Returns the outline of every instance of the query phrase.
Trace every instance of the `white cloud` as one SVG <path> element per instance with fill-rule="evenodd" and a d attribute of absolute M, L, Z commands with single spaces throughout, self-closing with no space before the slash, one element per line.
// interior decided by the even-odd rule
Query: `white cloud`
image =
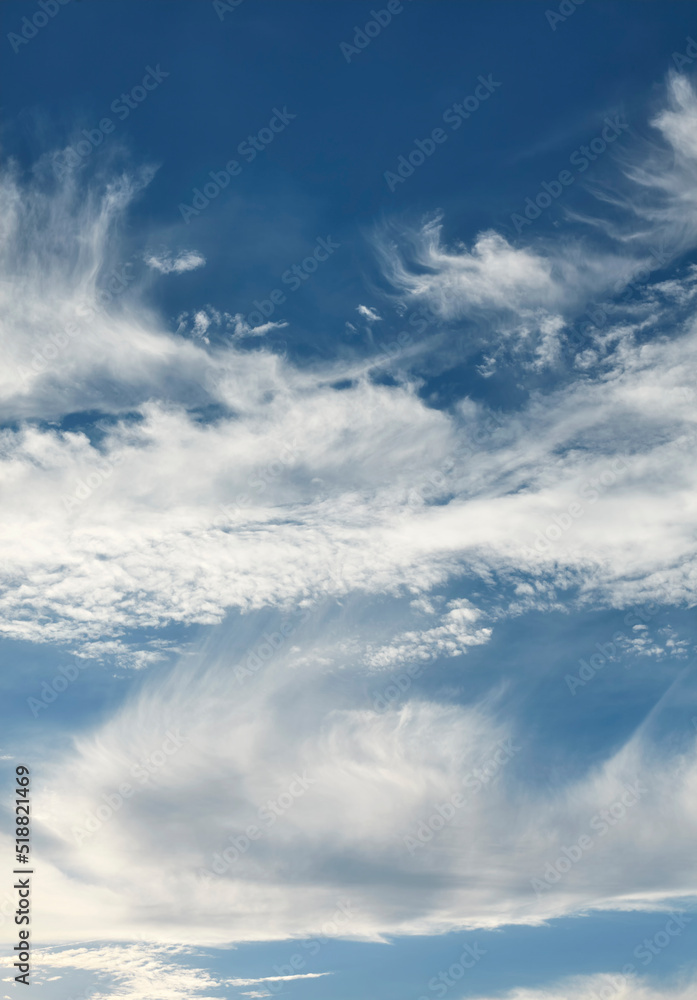
<path fill-rule="evenodd" d="M 305 973 L 301 974 L 272 976 L 249 979 L 231 979 L 226 982 L 232 986 L 237 986 L 254 985 L 266 982 L 281 982 L 293 980 L 313 978 L 320 978 L 332 973 Z M 257 995 L 271 995 L 269 994 L 256 994 Z M 251 996 L 255 994 L 245 994 Z"/>
<path fill-rule="evenodd" d="M 203 336 L 207 331 L 211 322 L 211 317 L 203 310 L 199 310 L 194 316 L 194 334 L 198 336 Z"/>
<path fill-rule="evenodd" d="M 520 412 L 495 419 L 467 400 L 453 413 L 429 409 L 410 386 L 375 386 L 364 380 L 338 392 L 326 384 L 337 375 L 305 374 L 267 352 L 221 352 L 211 392 L 235 414 L 205 426 L 189 417 L 184 407 L 152 403 L 140 407 L 140 420 L 111 423 L 97 449 L 84 434 L 27 426 L 1 434 L 0 474 L 12 489 L 3 521 L 4 575 L 16 583 L 0 599 L 3 632 L 19 638 L 111 640 L 124 628 L 169 621 L 218 621 L 230 607 L 246 608 L 354 591 L 424 593 L 457 572 L 539 580 L 547 588 L 579 582 L 582 599 L 621 606 L 657 596 L 678 604 L 695 599 L 695 577 L 690 559 L 695 550 L 694 471 L 695 413 L 687 387 L 697 381 L 697 331 L 692 324 L 682 335 L 641 344 L 622 343 L 608 360 L 602 376 L 537 396 Z M 278 574 L 278 553 L 283 552 L 284 574 Z"/>
<path fill-rule="evenodd" d="M 0 478 L 9 489 L 3 515 L 0 625 L 11 638 L 70 643 L 82 655 L 125 656 L 127 630 L 177 623 L 220 623 L 231 610 L 244 610 L 165 678 L 146 679 L 136 698 L 38 774 L 35 810 L 44 896 L 35 927 L 41 940 L 132 937 L 134 928 L 165 941 L 223 942 L 317 933 L 341 897 L 356 903 L 346 936 L 365 937 L 528 922 L 601 907 L 653 907 L 694 886 L 696 757 L 693 745 L 668 760 L 643 729 L 591 770 L 558 787 L 511 786 L 505 769 L 460 812 L 426 851 L 410 855 L 403 843 L 467 778 L 498 742 L 518 735 L 498 717 L 494 700 L 454 707 L 416 697 L 385 713 L 365 707 L 366 668 L 453 655 L 488 640 L 495 617 L 560 606 L 622 607 L 648 597 L 683 607 L 697 599 L 697 532 L 694 385 L 697 380 L 697 325 L 676 318 L 674 288 L 667 303 L 641 292 L 633 321 L 599 339 L 596 371 L 533 395 L 517 411 L 496 415 L 468 398 L 443 411 L 428 405 L 414 380 L 380 386 L 341 363 L 300 368 L 266 351 L 204 346 L 210 325 L 231 324 L 234 341 L 283 324 L 247 328 L 242 319 L 207 307 L 192 314 L 200 344 L 172 334 L 135 297 L 99 310 L 49 365 L 45 337 L 86 299 L 95 303 L 112 221 L 134 190 L 125 182 L 81 207 L 61 195 L 53 217 L 47 196 L 22 197 L 12 178 L 2 186 L 10 235 L 1 294 L 10 316 L 3 332 L 13 364 L 26 367 L 37 350 L 44 361 L 24 379 L 10 369 L 0 387 L 5 412 L 48 419 L 95 406 L 112 415 L 94 442 L 84 433 L 26 421 L 0 434 Z M 474 312 L 528 336 L 534 365 L 555 363 L 563 310 L 628 267 L 621 253 L 579 262 L 567 248 L 557 258 L 483 233 L 470 248 L 445 249 L 433 224 L 416 238 L 415 268 L 390 249 L 387 255 L 399 293 L 452 318 Z M 407 595 L 427 615 L 439 602 L 427 593 L 462 576 L 491 580 L 496 575 L 516 596 L 484 613 L 463 599 L 451 602 L 429 628 L 395 620 L 371 629 L 359 615 L 360 635 L 341 649 L 324 599 L 346 599 L 346 619 L 362 596 Z M 637 779 L 649 788 L 629 814 L 569 875 L 537 896 L 529 884 Z M 80 846 L 74 830 L 111 801 L 137 758 L 151 754 L 173 726 L 181 726 L 189 742 L 155 777 L 147 795 L 127 796 Z M 285 794 L 295 774 L 308 774 L 310 785 L 254 845 L 207 885 L 196 874 L 258 819 L 264 803 Z M 270 609 L 314 608 L 305 632 L 241 682 L 237 671 L 253 650 L 283 634 Z M 133 1000 L 160 958 L 132 952 Z M 45 256 L 41 224 L 52 219 L 64 254 Z M 214 403 L 219 415 L 209 423 L 198 420 L 197 407 Z M 19 254 L 18 228 L 26 222 L 30 249 Z M 682 143 L 679 121 L 665 119 L 665 128 Z M 71 898 L 72 923 L 65 927 L 64 899 Z"/>
<path fill-rule="evenodd" d="M 47 977 L 46 972 L 54 969 L 75 970 L 94 973 L 100 980 L 89 991 L 90 1000 L 151 1000 L 154 995 L 163 1000 L 221 1000 L 220 990 L 227 986 L 227 981 L 218 979 L 205 969 L 182 964 L 175 959 L 195 955 L 192 948 L 139 943 L 124 945 L 109 945 L 63 949 L 35 949 L 32 953 L 32 975 L 45 982 L 61 977 Z M 1 957 L 0 966 L 11 966 L 13 959 Z"/>
<path fill-rule="evenodd" d="M 641 188 L 641 196 L 630 203 L 633 215 L 649 226 L 647 234 L 655 245 L 660 242 L 676 254 L 693 247 L 697 238 L 697 194 L 694 183 L 695 165 L 697 161 L 697 93 L 687 76 L 671 73 L 668 80 L 666 106 L 655 115 L 651 124 L 661 133 L 663 143 L 644 146 L 644 155 L 624 164 L 628 177 Z M 628 242 L 637 238 L 636 223 L 630 216 L 626 222 L 622 237 Z"/>
<path fill-rule="evenodd" d="M 375 309 L 359 304 L 356 311 L 370 323 L 381 321 L 383 319 Z M 346 325 L 350 327 L 350 324 Z"/>
<path fill-rule="evenodd" d="M 248 337 L 260 337 L 275 329 L 282 329 L 288 326 L 288 321 L 270 321 L 253 327 L 249 324 L 241 313 L 232 316 L 228 316 L 228 325 L 233 327 L 233 339 L 240 339 Z"/>
<path fill-rule="evenodd" d="M 630 256 L 625 248 L 614 254 L 585 242 L 559 239 L 555 244 L 538 241 L 534 247 L 516 246 L 492 229 L 477 235 L 470 248 L 461 243 L 449 248 L 443 242 L 441 217 L 437 217 L 415 230 L 402 230 L 396 235 L 386 227 L 376 237 L 376 248 L 385 276 L 392 286 L 395 297 L 409 308 L 425 309 L 447 324 L 467 319 L 470 348 L 487 352 L 487 364 L 493 372 L 498 350 L 507 349 L 518 363 L 521 358 L 538 371 L 557 362 L 561 331 L 591 300 L 612 295 L 625 287 L 644 263 L 644 257 Z M 485 366 L 481 374 L 490 374 Z"/>
<path fill-rule="evenodd" d="M 209 344 L 209 339 L 206 335 L 211 325 L 226 330 L 232 330 L 231 339 L 235 341 L 247 338 L 262 337 L 274 330 L 285 328 L 289 325 L 287 321 L 270 321 L 253 327 L 248 323 L 243 314 L 239 313 L 233 315 L 226 312 L 222 313 L 210 305 L 195 312 L 192 317 L 194 323 L 191 329 L 192 335 Z M 183 312 L 177 318 L 178 328 L 176 333 L 183 333 L 187 328 L 189 317 L 188 312 Z"/>
<path fill-rule="evenodd" d="M 168 251 L 157 254 L 152 252 L 145 255 L 144 260 L 147 265 L 163 274 L 180 273 L 197 269 L 205 265 L 206 259 L 202 254 L 196 251 L 189 250 L 181 252 L 173 257 Z"/>
<path fill-rule="evenodd" d="M 503 720 L 496 696 L 468 706 L 434 703 L 411 695 L 400 708 L 378 712 L 367 707 L 360 672 L 334 643 L 331 619 L 318 610 L 283 642 L 278 619 L 232 623 L 199 657 L 186 656 L 171 675 L 144 684 L 137 698 L 35 775 L 34 813 L 44 891 L 36 932 L 45 942 L 98 936 L 126 940 L 136 931 L 155 939 L 215 944 L 321 933 L 339 900 L 346 900 L 350 916 L 336 928 L 340 936 L 381 940 L 385 934 L 422 934 L 467 927 L 528 923 L 592 909 L 656 909 L 697 890 L 693 847 L 696 831 L 697 740 L 686 732 L 678 754 L 668 757 L 657 742 L 661 708 L 625 744 L 577 776 L 543 788 L 510 763 L 495 768 L 493 779 L 473 788 L 471 777 L 484 774 L 500 747 L 520 747 L 532 738 Z M 185 740 L 142 788 L 133 777 L 132 762 L 150 758 L 171 731 Z M 460 791 L 466 807 L 451 810 L 448 822 L 423 832 L 424 824 Z M 280 647 L 258 667 L 247 657 L 266 640 Z M 584 837 L 591 839 L 571 865 L 565 853 Z M 66 928 L 61 905 L 67 893 L 71 899 L 71 923 Z M 116 793 L 125 781 L 136 788 L 120 802 Z M 264 808 L 269 802 L 281 805 L 276 820 Z M 256 824 L 260 836 L 244 842 L 250 824 Z M 240 680 L 237 668 L 252 663 Z"/>
<path fill-rule="evenodd" d="M 529 249 L 512 247 L 504 237 L 492 231 L 479 234 L 470 250 L 462 246 L 450 251 L 442 246 L 442 221 L 438 218 L 425 224 L 420 232 L 410 234 L 414 264 L 423 269 L 420 273 L 410 268 L 402 258 L 394 244 L 380 243 L 379 247 L 386 273 L 395 288 L 415 301 L 424 300 L 444 319 L 453 319 L 476 309 L 518 311 L 524 306 L 557 305 L 560 295 L 552 275 L 552 264 Z"/>
<path fill-rule="evenodd" d="M 467 400 L 452 412 L 431 410 L 411 383 L 376 387 L 364 375 L 339 391 L 331 386 L 348 373 L 342 363 L 302 370 L 263 350 L 241 352 L 234 343 L 213 349 L 205 342 L 212 324 L 232 326 L 233 338 L 262 335 L 281 323 L 250 329 L 242 319 L 206 306 L 192 316 L 198 343 L 164 332 L 155 317 L 135 304 L 98 309 L 81 334 L 21 378 L 8 367 L 0 398 L 8 413 L 47 416 L 95 407 L 138 415 L 109 425 L 98 449 L 83 434 L 27 425 L 3 432 L 0 474 L 12 490 L 4 521 L 4 579 L 15 584 L 0 600 L 4 634 L 22 638 L 112 640 L 125 628 L 169 622 L 217 622 L 230 607 L 247 608 L 351 591 L 423 593 L 458 572 L 539 579 L 542 592 L 577 581 L 584 599 L 622 604 L 659 593 L 675 602 L 690 601 L 695 593 L 693 488 L 694 409 L 688 387 L 697 380 L 697 332 L 692 321 L 673 329 L 675 293 L 667 303 L 650 290 L 636 299 L 642 322 L 598 343 L 596 375 L 532 397 L 527 405 L 486 429 L 489 413 Z M 95 302 L 114 220 L 138 186 L 122 181 L 101 196 L 76 202 L 67 188 L 54 206 L 36 190 L 21 198 L 17 180 L 9 177 L 1 190 L 7 204 L 4 296 L 10 312 L 4 331 L 10 360 L 26 365 L 37 350 L 45 351 L 44 331 L 83 300 Z M 417 241 L 429 270 L 419 277 L 394 263 L 406 294 L 425 296 L 448 316 L 473 304 L 485 311 L 517 310 L 518 329 L 529 331 L 534 366 L 554 363 L 562 333 L 557 313 L 535 311 L 541 301 L 551 309 L 567 296 L 564 272 L 533 250 L 512 247 L 493 233 L 478 238 L 472 251 L 442 249 L 437 225 Z M 214 402 L 227 414 L 208 426 L 189 416 L 187 408 Z M 47 256 L 39 221 L 54 225 L 64 254 Z M 613 473 L 623 454 L 632 458 L 622 475 Z M 583 516 L 570 518 L 568 506 L 581 502 Z M 671 282 L 692 288 L 693 273 Z M 676 119 L 668 119 L 672 136 L 683 135 Z M 30 236 L 18 245 L 20 223 Z M 90 252 L 75 256 L 82 240 Z"/>
<path fill-rule="evenodd" d="M 614 972 L 566 978 L 549 987 L 537 988 L 517 988 L 503 994 L 473 996 L 472 1000 L 597 1000 L 602 997 L 611 1000 L 692 1000 L 697 990 L 697 978 L 679 985 L 659 985 L 642 977 L 634 975 L 625 976 L 618 972 Z"/>
<path fill-rule="evenodd" d="M 10 170 L 0 175 L 0 203 L 3 219 L 3 238 L 0 250 L 0 342 L 5 360 L 0 373 L 0 414 L 6 419 L 38 418 L 53 419 L 80 410 L 121 411 L 164 392 L 167 384 L 176 395 L 187 385 L 189 396 L 203 401 L 206 393 L 196 385 L 204 385 L 211 363 L 205 352 L 190 342 L 168 333 L 157 317 L 139 299 L 137 278 L 129 261 L 124 261 L 114 234 L 116 224 L 151 174 L 119 179 L 92 190 L 78 190 L 69 175 L 56 192 L 38 171 L 26 185 Z"/>
<path fill-rule="evenodd" d="M 694 180 L 697 157 L 694 135 L 697 130 L 697 95 L 687 78 L 673 73 L 668 80 L 667 104 L 650 122 L 659 134 L 657 142 L 636 143 L 623 158 L 618 156 L 622 171 L 616 179 L 614 192 L 608 187 L 594 188 L 595 204 L 613 205 L 614 216 L 567 211 L 568 218 L 587 225 L 587 237 L 539 236 L 532 245 L 514 244 L 492 229 L 479 233 L 468 246 L 461 242 L 445 246 L 440 215 L 418 227 L 381 226 L 376 235 L 376 251 L 399 304 L 409 307 L 425 307 L 446 322 L 468 319 L 468 336 L 474 346 L 487 350 L 488 358 L 480 373 L 488 376 L 496 365 L 496 347 L 506 346 L 518 362 L 527 352 L 529 365 L 538 371 L 558 362 L 561 330 L 595 300 L 612 297 L 633 283 L 646 281 L 646 269 L 661 266 L 697 243 L 697 207 Z M 595 239 L 598 229 L 611 238 L 609 246 Z M 680 297 L 687 302 L 686 286 L 681 282 Z M 667 282 L 665 293 L 676 292 Z"/>
<path fill-rule="evenodd" d="M 465 600 L 455 600 L 448 605 L 448 609 L 441 619 L 441 624 L 433 628 L 420 631 L 409 631 L 396 636 L 390 644 L 373 648 L 369 645 L 365 661 L 374 667 L 384 669 L 393 665 L 417 661 L 427 661 L 440 656 L 452 657 L 465 653 L 470 646 L 479 645 L 488 642 L 492 631 L 489 627 L 475 628 L 474 624 L 481 616 L 481 612 Z"/>

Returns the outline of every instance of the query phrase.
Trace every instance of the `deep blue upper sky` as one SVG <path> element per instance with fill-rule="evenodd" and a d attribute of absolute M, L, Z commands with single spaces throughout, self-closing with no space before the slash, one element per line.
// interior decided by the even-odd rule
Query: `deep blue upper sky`
<path fill-rule="evenodd" d="M 210 2 L 86 0 L 69 4 L 27 44 L 3 58 L 4 150 L 28 166 L 43 149 L 78 140 L 80 128 L 94 129 L 106 115 L 116 123 L 101 152 L 123 143 L 134 162 L 158 164 L 158 173 L 138 207 L 136 227 L 148 230 L 180 226 L 179 204 L 191 205 L 193 192 L 236 155 L 244 169 L 179 237 L 203 251 L 210 264 L 163 294 L 163 306 L 172 317 L 193 298 L 233 313 L 251 311 L 253 301 L 278 286 L 280 275 L 314 248 L 316 236 L 332 236 L 342 250 L 284 306 L 284 316 L 322 353 L 333 354 L 374 262 L 365 256 L 362 235 L 383 218 L 403 214 L 410 222 L 443 210 L 446 238 L 469 241 L 482 229 L 493 227 L 515 239 L 511 216 L 564 168 L 574 150 L 600 133 L 605 114 L 618 114 L 640 131 L 658 87 L 694 25 L 693 4 L 585 3 L 553 30 L 546 17 L 547 2 L 407 2 L 375 39 L 348 63 L 339 48 L 370 20 L 371 4 L 354 2 L 244 2 L 220 18 Z M 449 138 L 407 181 L 390 192 L 383 175 L 440 125 Z M 268 125 L 274 106 L 297 115 L 250 164 L 235 152 L 241 141 Z M 481 75 L 502 84 L 457 131 L 442 122 L 444 112 L 473 93 Z M 122 121 L 110 110 L 113 100 L 140 83 L 149 65 L 170 74 Z M 536 232 L 546 230 L 580 192 L 572 187 L 535 225 Z M 16 28 L 29 5 L 8 0 L 1 9 L 5 34 Z"/>

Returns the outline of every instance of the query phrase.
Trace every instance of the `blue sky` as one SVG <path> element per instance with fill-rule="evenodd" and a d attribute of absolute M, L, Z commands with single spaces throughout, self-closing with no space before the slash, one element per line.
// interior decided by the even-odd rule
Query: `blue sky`
<path fill-rule="evenodd" d="M 697 688 L 695 681 L 695 495 L 697 6 L 691 2 L 439 2 L 95 0 L 7 0 L 2 6 L 2 282 L 1 461 L 4 514 L 0 603 L 4 857 L 12 857 L 11 792 L 18 763 L 32 768 L 33 992 L 49 1000 L 210 1000 L 280 996 L 325 1000 L 637 1000 L 686 1000 L 695 995 Z M 0 899 L 0 921 L 12 940 L 12 894 Z M 1 957 L 6 997 L 15 995 L 11 959 Z"/>

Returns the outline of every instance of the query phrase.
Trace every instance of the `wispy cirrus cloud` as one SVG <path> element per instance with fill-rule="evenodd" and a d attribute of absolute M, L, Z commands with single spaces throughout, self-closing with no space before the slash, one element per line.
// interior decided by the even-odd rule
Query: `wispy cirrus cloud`
<path fill-rule="evenodd" d="M 288 321 L 270 321 L 253 327 L 247 322 L 242 314 L 239 313 L 229 318 L 229 324 L 233 330 L 233 339 L 240 339 L 248 337 L 260 337 L 276 329 L 282 329 L 288 326 Z"/>
<path fill-rule="evenodd" d="M 92 973 L 99 978 L 88 990 L 91 1000 L 150 1000 L 156 994 L 164 1000 L 221 1000 L 228 985 L 237 985 L 238 981 L 216 977 L 199 964 L 190 964 L 200 955 L 193 948 L 176 945 L 161 945 L 138 943 L 102 945 L 61 949 L 36 949 L 32 955 L 33 974 L 41 983 L 61 977 L 48 977 L 48 973 L 61 970 L 64 975 L 75 972 Z M 1 958 L 0 966 L 11 966 L 12 959 Z"/>
<path fill-rule="evenodd" d="M 540 236 L 528 244 L 520 240 L 515 243 L 492 229 L 477 234 L 468 246 L 461 242 L 448 246 L 443 239 L 443 217 L 438 214 L 420 225 L 404 226 L 384 222 L 375 232 L 375 249 L 395 297 L 408 307 L 426 307 L 446 322 L 468 321 L 472 345 L 486 345 L 492 359 L 500 343 L 517 351 L 516 364 L 528 351 L 532 369 L 542 369 L 556 362 L 565 327 L 572 325 L 590 302 L 619 295 L 639 276 L 645 281 L 647 260 L 652 270 L 679 256 L 697 242 L 693 177 L 697 161 L 693 136 L 697 128 L 697 96 L 689 78 L 673 73 L 668 78 L 664 107 L 651 118 L 652 137 L 637 141 L 615 159 L 614 176 L 603 184 L 588 185 L 593 200 L 589 210 L 567 209 L 568 220 L 585 226 L 569 235 Z M 609 245 L 596 238 L 598 231 L 610 239 Z"/>
<path fill-rule="evenodd" d="M 350 897 L 355 914 L 344 935 L 381 941 L 385 934 L 421 934 L 514 923 L 528 924 L 593 909 L 658 909 L 697 894 L 692 847 L 697 827 L 692 789 L 697 773 L 695 732 L 677 733 L 679 753 L 670 753 L 661 732 L 662 709 L 659 705 L 632 736 L 578 773 L 543 786 L 517 764 L 499 768 L 473 792 L 472 779 L 509 740 L 519 750 L 537 736 L 519 732 L 504 689 L 464 706 L 407 691 L 403 704 L 375 712 L 366 700 L 358 650 L 351 659 L 333 639 L 332 616 L 318 615 L 284 643 L 279 619 L 268 616 L 233 625 L 193 659 L 189 654 L 164 681 L 153 677 L 123 709 L 41 772 L 48 791 L 35 798 L 35 826 L 46 845 L 40 860 L 49 889 L 40 927 L 45 940 L 63 940 L 59 887 L 79 862 L 80 878 L 72 878 L 72 936 L 94 925 L 94 882 L 120 898 L 121 906 L 106 911 L 99 927 L 111 939 L 126 939 L 134 933 L 217 944 L 318 934 L 338 896 Z M 152 777 L 147 796 L 133 794 L 119 805 L 114 793 L 129 776 L 129 761 L 146 757 L 173 727 L 187 737 L 185 747 Z M 246 635 L 270 636 L 277 649 L 241 686 L 235 669 L 247 660 Z M 73 832 L 109 801 L 113 812 L 91 837 L 77 841 Z M 275 818 L 263 806 L 279 801 L 298 775 L 308 788 L 299 798 L 290 797 Z M 211 875 L 212 859 L 235 843 L 238 847 L 220 875 Z M 404 649 L 398 667 L 420 658 L 419 648 Z M 665 709 L 690 695 L 677 689 L 664 700 Z M 193 818 L 188 804 L 194 794 L 201 808 Z M 430 816 L 445 818 L 425 829 Z M 259 827 L 249 841 L 250 824 Z"/>

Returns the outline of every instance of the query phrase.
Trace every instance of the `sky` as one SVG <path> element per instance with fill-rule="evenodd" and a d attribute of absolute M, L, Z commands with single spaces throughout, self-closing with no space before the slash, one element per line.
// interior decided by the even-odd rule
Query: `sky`
<path fill-rule="evenodd" d="M 15 997 L 14 809 L 17 769 L 29 768 L 31 808 L 31 996 L 54 1000 L 231 1000 L 280 996 L 308 1000 L 689 1000 L 697 994 L 697 794 L 696 593 L 697 3 L 509 0 L 7 0 L 1 5 L 0 366 L 2 835 L 2 997 Z"/>

